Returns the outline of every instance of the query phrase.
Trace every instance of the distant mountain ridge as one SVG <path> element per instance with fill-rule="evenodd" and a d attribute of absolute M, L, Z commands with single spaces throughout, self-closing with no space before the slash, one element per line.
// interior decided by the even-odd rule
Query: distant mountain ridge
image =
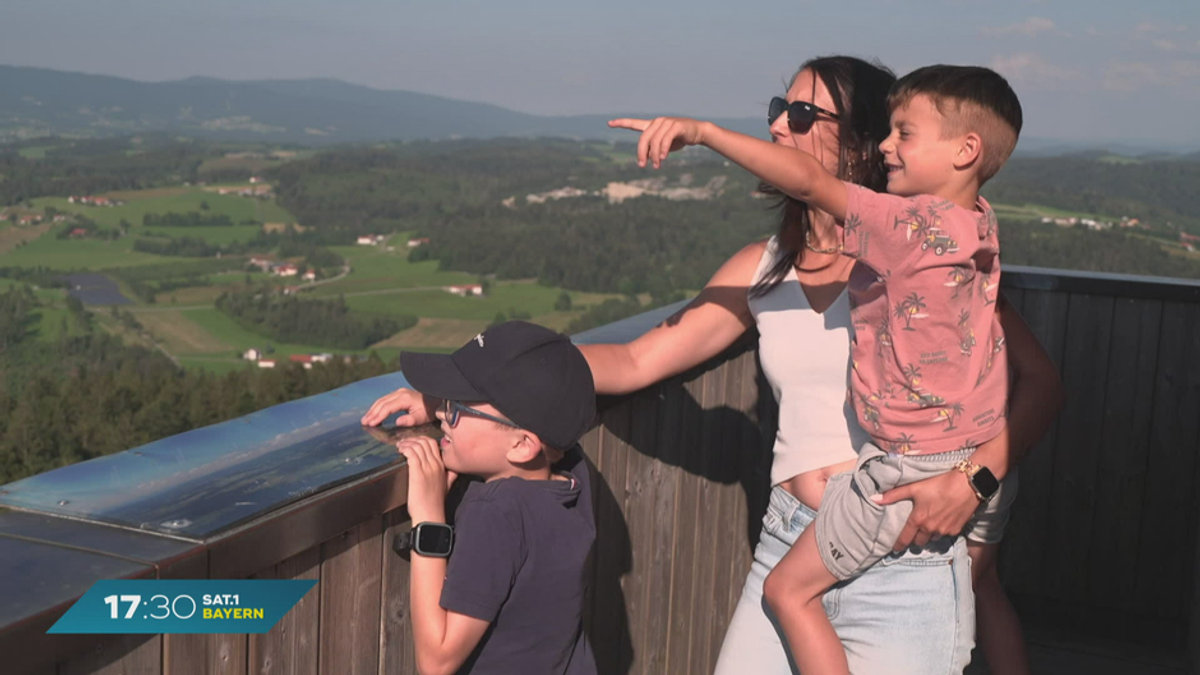
<path fill-rule="evenodd" d="M 324 145 L 337 143 L 465 137 L 486 138 L 501 136 L 553 136 L 602 139 L 631 137 L 630 133 L 607 128 L 607 119 L 632 113 L 568 116 L 541 116 L 509 110 L 498 106 L 400 90 L 384 91 L 331 79 L 231 81 L 202 77 L 153 84 L 115 77 L 0 65 L 0 142 L 51 134 L 103 136 L 164 131 L 211 138 Z M 765 120 L 748 117 L 714 120 L 741 132 L 766 136 Z"/>
<path fill-rule="evenodd" d="M 513 111 L 500 106 L 402 90 L 381 90 L 329 78 L 289 80 L 232 81 L 199 76 L 169 82 L 143 82 L 114 76 L 77 73 L 40 68 L 0 65 L 0 143 L 49 135 L 109 136 L 161 132 L 225 140 L 294 143 L 309 145 L 424 139 L 556 136 L 587 139 L 633 139 L 632 133 L 607 128 L 607 119 L 623 116 L 650 117 L 679 111 L 623 112 L 570 116 L 544 116 Z M 1022 138 L 1016 154 L 1028 156 L 1056 156 L 1104 149 L 1108 153 L 1131 157 L 1192 155 L 1184 158 L 1195 161 L 1200 153 L 1200 140 L 1181 144 L 1066 141 L 1028 136 Z M 740 132 L 767 138 L 765 118 L 714 118 L 717 123 Z"/>

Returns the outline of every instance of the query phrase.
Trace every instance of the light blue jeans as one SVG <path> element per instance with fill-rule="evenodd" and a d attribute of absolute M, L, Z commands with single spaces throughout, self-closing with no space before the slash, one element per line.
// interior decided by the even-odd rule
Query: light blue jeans
<path fill-rule="evenodd" d="M 934 540 L 927 548 L 887 556 L 858 577 L 834 586 L 823 596 L 824 607 L 845 648 L 851 673 L 868 675 L 961 673 L 969 662 L 974 641 L 975 611 L 966 541 L 959 537 Z M 751 569 L 725 637 L 715 671 L 719 675 L 790 675 L 797 672 L 784 645 L 783 634 L 763 598 L 762 588 L 766 577 L 817 515 L 782 488 L 774 487 Z"/>

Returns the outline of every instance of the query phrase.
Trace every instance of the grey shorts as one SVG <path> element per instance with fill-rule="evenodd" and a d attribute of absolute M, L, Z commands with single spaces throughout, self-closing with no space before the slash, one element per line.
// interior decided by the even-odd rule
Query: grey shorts
<path fill-rule="evenodd" d="M 858 462 L 852 471 L 833 476 L 828 482 L 815 522 L 817 542 L 824 565 L 834 577 L 842 581 L 856 576 L 890 553 L 912 510 L 912 502 L 908 500 L 885 506 L 877 504 L 869 498 L 893 488 L 922 480 L 953 470 L 956 463 L 972 454 L 975 448 L 928 455 L 900 455 L 887 453 L 869 442 L 860 450 Z M 998 543 L 1002 538 L 1017 491 L 1017 473 L 1014 468 L 1005 478 L 996 494 L 979 508 L 964 530 L 967 539 L 986 544 Z"/>

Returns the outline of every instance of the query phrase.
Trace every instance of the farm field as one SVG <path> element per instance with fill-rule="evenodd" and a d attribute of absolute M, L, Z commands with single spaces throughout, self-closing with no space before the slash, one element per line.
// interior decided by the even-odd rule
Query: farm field
<path fill-rule="evenodd" d="M 481 283 L 477 275 L 439 270 L 437 260 L 409 263 L 408 231 L 391 232 L 380 246 L 330 246 L 351 268 L 345 277 L 302 291 L 301 298 L 320 299 L 344 297 L 351 309 L 366 316 L 417 316 L 418 324 L 352 354 L 365 355 L 373 351 L 387 361 L 406 348 L 450 352 L 484 329 L 501 314 L 530 316 L 536 322 L 562 331 L 589 307 L 615 295 L 571 292 L 572 311 L 556 311 L 554 307 L 563 291 L 528 281 L 488 281 L 488 297 L 457 297 L 443 290 L 444 286 Z M 204 285 L 163 290 L 150 305 L 133 293 L 125 280 L 109 276 L 134 304 L 127 306 L 152 338 L 127 329 L 102 306 L 92 306 L 99 328 L 122 337 L 128 343 L 160 348 L 186 367 L 221 373 L 249 365 L 238 357 L 244 350 L 272 346 L 271 358 L 286 360 L 290 355 L 345 351 L 307 344 L 282 344 L 244 329 L 213 306 L 217 297 L 229 290 L 245 290 L 247 276 L 255 286 L 267 280 L 274 285 L 297 284 L 299 280 L 284 280 L 256 271 L 216 271 L 208 274 L 200 270 Z M 64 196 L 33 199 L 29 211 L 40 212 L 47 207 L 89 218 L 106 230 L 118 229 L 125 220 L 133 235 L 194 237 L 219 245 L 256 236 L 261 226 L 205 227 L 143 227 L 145 214 L 190 213 L 227 216 L 236 223 L 249 219 L 275 224 L 296 222 L 292 215 L 271 201 L 218 193 L 219 185 L 169 187 L 100 194 L 126 203 L 116 207 L 100 207 L 69 203 Z M 108 241 L 97 238 L 58 239 L 59 226 L 48 222 L 35 226 L 0 227 L 0 266 L 43 267 L 66 272 L 114 270 L 136 266 L 159 265 L 164 281 L 174 271 L 206 259 L 161 256 L 132 250 L 135 236 Z M 41 339 L 56 339 L 64 317 L 71 321 L 62 290 L 49 289 L 48 303 L 35 327 Z M 154 285 L 158 271 L 134 277 Z M 0 292 L 13 283 L 0 279 Z"/>
<path fill-rule="evenodd" d="M 1089 218 L 1104 221 L 1120 220 L 1119 218 L 1107 215 L 1070 211 L 1037 204 L 1028 203 L 1020 205 L 997 203 L 991 203 L 997 216 L 1002 218 L 1007 217 L 1023 219 L 1039 219 L 1043 217 L 1062 218 Z"/>

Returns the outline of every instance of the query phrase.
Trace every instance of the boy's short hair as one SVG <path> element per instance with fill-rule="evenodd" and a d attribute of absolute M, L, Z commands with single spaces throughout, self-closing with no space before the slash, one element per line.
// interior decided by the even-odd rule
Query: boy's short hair
<path fill-rule="evenodd" d="M 945 119 L 943 134 L 956 135 L 972 131 L 979 134 L 983 142 L 981 162 L 978 175 L 981 185 L 995 175 L 1008 159 L 1016 145 L 1023 121 L 1021 105 L 1016 95 L 1005 78 L 989 68 L 974 66 L 933 65 L 917 69 L 896 81 L 889 92 L 888 101 L 889 109 L 893 111 L 905 105 L 916 95 L 928 96 Z"/>

